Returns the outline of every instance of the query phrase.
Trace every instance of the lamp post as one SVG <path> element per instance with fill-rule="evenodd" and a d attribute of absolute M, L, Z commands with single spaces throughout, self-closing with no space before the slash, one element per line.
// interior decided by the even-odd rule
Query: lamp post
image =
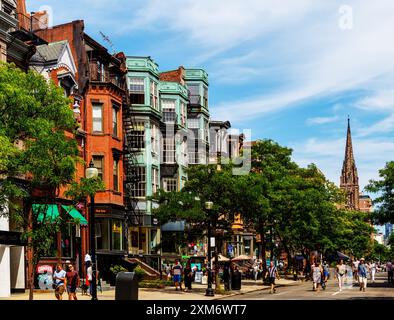
<path fill-rule="evenodd" d="M 214 296 L 214 291 L 212 288 L 212 279 L 211 260 L 211 219 L 209 216 L 208 221 L 208 269 L 208 287 L 206 290 L 206 296 Z M 205 207 L 208 213 L 213 207 L 213 202 L 209 201 L 208 201 L 206 202 L 205 203 Z"/>
<path fill-rule="evenodd" d="M 96 270 L 97 272 L 96 265 L 96 246 L 95 239 L 95 213 L 94 198 L 94 194 L 91 194 L 90 197 L 91 199 L 90 204 L 91 206 L 89 224 L 90 222 L 90 246 L 91 250 L 92 270 L 92 300 L 97 300 L 97 291 Z M 86 178 L 89 179 L 96 178 L 98 175 L 98 169 L 94 167 L 93 160 L 91 160 L 89 166 L 86 170 Z"/>

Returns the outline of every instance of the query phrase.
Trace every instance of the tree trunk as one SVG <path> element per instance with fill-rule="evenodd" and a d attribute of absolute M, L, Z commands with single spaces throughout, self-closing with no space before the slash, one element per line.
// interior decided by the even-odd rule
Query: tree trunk
<path fill-rule="evenodd" d="M 34 270 L 33 259 L 34 255 L 33 240 L 31 236 L 31 234 L 28 238 L 28 244 L 26 252 L 27 260 L 28 278 L 29 300 L 33 300 L 34 278 Z M 29 202 L 27 207 L 28 213 L 28 222 L 27 231 L 31 233 L 33 229 L 33 217 L 32 208 L 30 203 Z"/>

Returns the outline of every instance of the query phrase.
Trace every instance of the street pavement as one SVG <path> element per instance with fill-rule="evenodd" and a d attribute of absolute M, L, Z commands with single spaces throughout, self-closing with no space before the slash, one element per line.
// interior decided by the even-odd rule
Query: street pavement
<path fill-rule="evenodd" d="M 139 300 L 174 300 L 178 301 L 183 300 L 217 300 L 226 297 L 239 296 L 258 291 L 268 290 L 269 286 L 263 285 L 261 280 L 256 282 L 252 280 L 247 280 L 242 282 L 241 290 L 235 290 L 225 294 L 217 294 L 213 297 L 209 297 L 205 296 L 205 291 L 208 285 L 194 284 L 192 286 L 193 290 L 188 292 L 176 291 L 174 287 L 167 287 L 163 289 L 143 288 L 139 288 Z M 48 292 L 34 292 L 34 300 L 55 300 L 54 291 Z M 115 289 L 108 291 L 98 292 L 98 300 L 115 300 Z M 0 298 L 0 300 L 28 300 L 28 292 L 26 291 L 25 293 L 13 294 L 8 298 Z M 297 285 L 298 282 L 292 280 L 282 279 L 278 281 L 279 284 L 288 286 L 293 285 Z M 81 293 L 77 293 L 78 300 L 91 300 L 90 296 L 85 295 L 81 295 Z M 63 296 L 64 301 L 68 299 L 66 292 Z"/>
<path fill-rule="evenodd" d="M 177 301 L 186 300 L 344 300 L 365 299 L 369 300 L 382 299 L 394 299 L 394 285 L 388 286 L 387 281 L 387 273 L 379 273 L 376 277 L 376 282 L 372 284 L 369 279 L 366 292 L 360 292 L 357 284 L 348 283 L 340 293 L 339 291 L 337 281 L 332 278 L 328 281 L 326 290 L 320 289 L 320 292 L 315 292 L 311 289 L 313 285 L 311 281 L 296 281 L 284 279 L 277 280 L 277 293 L 273 294 L 269 294 L 269 287 L 262 284 L 261 280 L 256 282 L 252 280 L 247 280 L 242 282 L 241 290 L 237 291 L 232 291 L 228 294 L 217 294 L 213 297 L 209 297 L 205 296 L 206 285 L 197 284 L 193 284 L 193 290 L 188 292 L 176 291 L 174 287 L 167 287 L 163 289 L 139 288 L 139 300 L 173 300 Z M 55 300 L 54 292 L 34 292 L 34 300 Z M 98 292 L 98 300 L 115 300 L 115 289 L 108 291 Z M 28 293 L 27 292 L 20 294 L 13 294 L 8 298 L 0 298 L 0 300 L 28 300 Z M 90 296 L 85 295 L 77 294 L 79 300 L 91 300 Z M 65 292 L 62 299 L 67 300 L 68 296 Z"/>
<path fill-rule="evenodd" d="M 373 283 L 368 279 L 367 287 L 365 292 L 360 292 L 358 284 L 354 283 L 348 283 L 340 293 L 337 281 L 332 278 L 328 280 L 326 290 L 322 290 L 321 287 L 319 292 L 313 291 L 313 285 L 312 281 L 297 282 L 297 285 L 283 285 L 277 288 L 277 293 L 271 295 L 268 290 L 253 292 L 240 296 L 224 298 L 224 300 L 361 300 L 371 300 L 394 299 L 394 285 L 389 286 L 387 282 L 387 273 L 378 273 L 375 279 L 375 283 Z"/>

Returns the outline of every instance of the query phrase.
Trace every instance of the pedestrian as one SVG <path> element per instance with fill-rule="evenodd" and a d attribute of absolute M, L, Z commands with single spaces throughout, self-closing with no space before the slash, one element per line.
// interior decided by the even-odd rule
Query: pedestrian
<path fill-rule="evenodd" d="M 307 260 L 306 263 L 304 272 L 305 280 L 306 281 L 308 281 L 310 279 L 311 267 L 309 260 Z"/>
<path fill-rule="evenodd" d="M 354 280 L 358 281 L 358 267 L 360 262 L 356 257 L 354 262 L 353 260 L 353 272 Z"/>
<path fill-rule="evenodd" d="M 55 293 L 57 300 L 62 300 L 62 296 L 65 290 L 66 273 L 63 269 L 61 264 L 59 263 L 54 274 Z"/>
<path fill-rule="evenodd" d="M 340 291 L 342 291 L 342 288 L 344 283 L 344 279 L 347 272 L 346 267 L 346 266 L 343 262 L 343 260 L 340 260 L 336 267 L 336 276 L 338 280 L 339 290 Z"/>
<path fill-rule="evenodd" d="M 85 266 L 85 270 L 87 273 L 87 269 L 92 262 L 91 257 L 87 252 L 84 258 Z"/>
<path fill-rule="evenodd" d="M 256 263 L 253 268 L 254 278 L 255 282 L 257 282 L 259 271 L 259 267 L 257 263 Z"/>
<path fill-rule="evenodd" d="M 177 261 L 176 259 L 175 264 L 172 269 L 173 279 L 176 291 L 178 291 L 178 285 L 180 288 L 181 291 L 182 289 L 182 266 L 180 265 L 178 259 Z"/>
<path fill-rule="evenodd" d="M 388 275 L 388 284 L 391 285 L 389 284 L 394 284 L 393 275 L 393 266 L 391 260 L 389 260 L 386 264 L 386 268 Z"/>
<path fill-rule="evenodd" d="M 323 266 L 323 277 L 325 282 L 327 282 L 330 276 L 329 270 L 329 266 L 327 262 L 328 261 L 324 261 L 322 268 Z"/>
<path fill-rule="evenodd" d="M 79 273 L 75 271 L 73 266 L 74 265 L 70 264 L 68 266 L 69 271 L 66 274 L 66 279 L 67 291 L 69 296 L 69 300 L 78 300 L 76 294 L 76 290 L 78 286 L 79 288 L 80 283 L 80 279 L 78 274 Z"/>
<path fill-rule="evenodd" d="M 358 267 L 358 272 L 357 270 L 360 287 L 360 291 L 366 292 L 365 291 L 365 290 L 367 286 L 367 267 L 365 264 L 365 259 L 363 258 L 361 258 Z"/>
<path fill-rule="evenodd" d="M 187 292 L 187 291 L 192 289 L 193 271 L 192 271 L 190 259 L 189 259 L 186 264 L 185 268 L 184 269 L 184 279 L 185 287 L 184 291 Z"/>
<path fill-rule="evenodd" d="M 275 282 L 276 277 L 279 281 L 280 277 L 279 274 L 276 267 L 275 267 L 273 262 L 271 260 L 270 265 L 270 266 L 267 271 L 265 276 L 267 277 L 268 276 L 270 287 L 270 294 L 275 293 L 276 293 Z"/>
<path fill-rule="evenodd" d="M 320 265 L 321 264 L 317 261 L 312 268 L 313 287 L 313 291 L 315 291 L 319 292 L 319 284 L 321 284 L 322 278 L 323 269 L 322 268 Z"/>
<path fill-rule="evenodd" d="M 167 263 L 166 267 L 165 268 L 167 279 L 167 281 L 170 281 L 171 279 L 171 266 Z"/>
<path fill-rule="evenodd" d="M 227 291 L 231 290 L 231 275 L 230 264 L 229 262 L 225 262 L 224 266 L 223 275 L 223 279 L 224 283 L 225 291 Z"/>
<path fill-rule="evenodd" d="M 372 261 L 369 266 L 369 267 L 371 274 L 371 280 L 373 284 L 375 281 L 375 275 L 377 270 L 377 266 L 375 262 L 373 261 Z"/>
<path fill-rule="evenodd" d="M 91 297 L 92 295 L 92 284 L 93 286 L 92 278 L 93 272 L 92 268 L 92 264 L 91 261 L 88 261 L 87 264 L 87 283 L 89 286 L 89 293 Z"/>

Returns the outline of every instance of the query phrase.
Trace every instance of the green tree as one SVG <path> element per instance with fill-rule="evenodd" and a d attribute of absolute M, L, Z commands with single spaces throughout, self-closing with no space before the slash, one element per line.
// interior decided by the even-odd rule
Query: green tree
<path fill-rule="evenodd" d="M 394 223 L 394 161 L 389 161 L 391 162 L 387 162 L 385 167 L 379 171 L 380 180 L 371 180 L 366 188 L 366 190 L 372 193 L 378 194 L 378 196 L 373 202 L 378 205 L 375 209 L 373 217 L 374 217 L 376 223 L 384 224 L 385 223 Z"/>
<path fill-rule="evenodd" d="M 35 267 L 41 257 L 48 249 L 52 242 L 51 236 L 69 222 L 68 217 L 61 217 L 54 223 L 49 222 L 45 210 L 32 210 L 32 203 L 54 203 L 62 187 L 74 181 L 76 170 L 76 164 L 80 161 L 76 139 L 66 137 L 65 132 L 73 133 L 76 127 L 76 123 L 70 106 L 71 100 L 65 97 L 63 91 L 52 83 L 48 83 L 43 77 L 33 71 L 24 73 L 13 65 L 1 63 L 0 68 L 0 150 L 1 158 L 0 163 L 1 177 L 0 200 L 1 212 L 15 222 L 23 231 L 23 238 L 27 239 L 27 252 L 29 268 L 29 276 L 30 299 L 33 299 L 33 280 Z M 40 214 L 45 217 L 39 221 Z"/>

